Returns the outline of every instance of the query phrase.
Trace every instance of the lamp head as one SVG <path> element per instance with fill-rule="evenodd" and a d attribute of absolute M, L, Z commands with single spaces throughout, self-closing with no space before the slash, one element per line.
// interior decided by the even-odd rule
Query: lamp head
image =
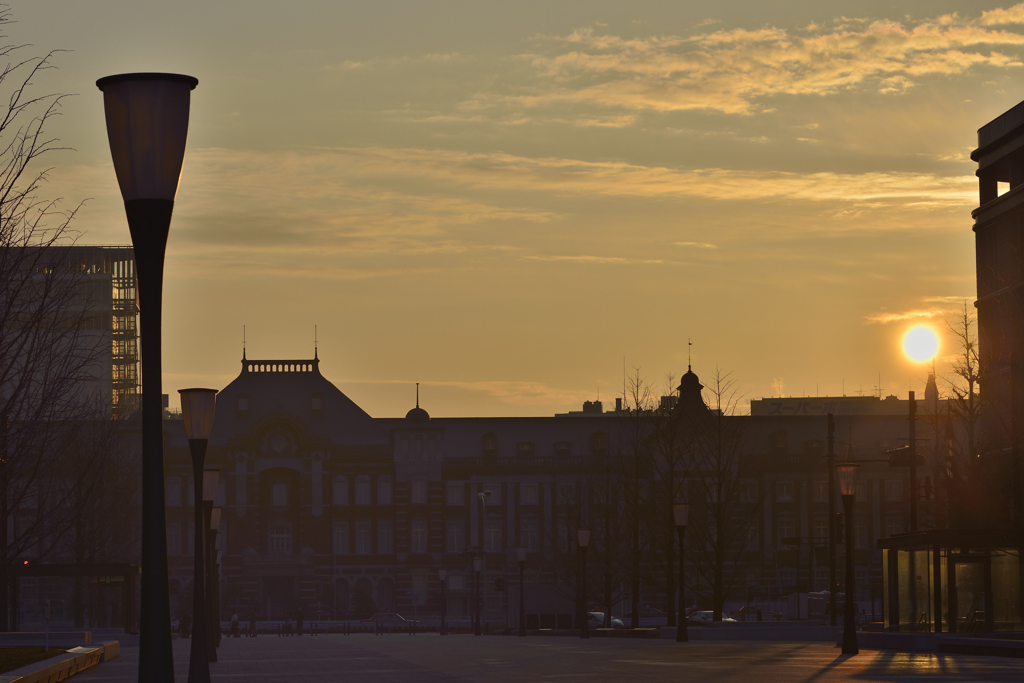
<path fill-rule="evenodd" d="M 210 526 L 211 530 L 216 531 L 218 530 L 221 522 L 222 514 L 222 508 L 218 506 L 219 507 L 213 507 L 211 513 L 211 521 Z"/>
<path fill-rule="evenodd" d="M 192 388 L 179 390 L 183 420 L 187 438 L 191 440 L 195 439 L 208 440 L 212 431 L 214 416 L 217 390 L 211 389 Z"/>
<path fill-rule="evenodd" d="M 689 505 L 684 503 L 673 504 L 673 513 L 675 525 L 678 527 L 685 527 L 688 522 Z"/>
<path fill-rule="evenodd" d="M 838 465 L 838 472 L 840 489 L 842 496 L 851 496 L 856 494 L 856 482 L 858 465 L 855 463 L 846 463 Z"/>
<path fill-rule="evenodd" d="M 108 137 L 116 173 L 123 198 L 126 202 L 138 199 L 160 199 L 173 201 L 181 172 L 188 127 L 190 92 L 199 83 L 195 77 L 177 74 L 153 73 L 135 73 L 110 76 L 97 80 L 97 86 L 103 93 Z"/>
<path fill-rule="evenodd" d="M 590 529 L 582 528 L 584 529 L 578 529 L 577 533 L 578 537 L 578 543 L 580 548 L 586 548 L 589 546 L 590 536 L 591 534 Z"/>

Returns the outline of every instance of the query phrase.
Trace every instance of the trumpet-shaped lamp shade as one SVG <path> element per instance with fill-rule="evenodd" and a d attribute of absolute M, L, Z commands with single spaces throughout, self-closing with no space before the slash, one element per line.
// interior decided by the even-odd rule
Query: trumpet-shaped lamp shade
<path fill-rule="evenodd" d="M 218 486 L 219 474 L 219 469 L 205 469 L 203 473 L 203 501 L 210 502 L 214 500 Z"/>
<path fill-rule="evenodd" d="M 520 562 L 525 562 L 526 560 L 528 549 L 524 546 L 518 546 L 517 549 L 517 560 Z"/>
<path fill-rule="evenodd" d="M 838 466 L 838 475 L 841 494 L 845 496 L 851 495 L 855 495 L 856 491 L 856 485 L 858 464 L 853 463 L 845 463 Z"/>
<path fill-rule="evenodd" d="M 123 198 L 126 202 L 138 199 L 174 200 L 182 166 L 188 127 L 190 92 L 199 82 L 194 77 L 176 74 L 150 73 L 135 73 L 110 76 L 97 80 L 97 86 L 103 93 L 108 137 L 116 173 Z"/>
<path fill-rule="evenodd" d="M 445 580 L 447 576 L 447 569 L 442 567 L 438 569 L 438 574 L 439 580 L 443 583 Z"/>
<path fill-rule="evenodd" d="M 682 504 L 673 504 L 673 510 L 674 522 L 677 527 L 685 527 L 688 522 L 689 505 L 684 503 Z"/>
<path fill-rule="evenodd" d="M 210 528 L 215 531 L 218 530 L 221 522 L 222 514 L 222 507 L 213 507 L 211 513 L 211 519 Z"/>
<path fill-rule="evenodd" d="M 208 440 L 212 431 L 215 408 L 217 390 L 193 388 L 189 389 L 179 390 L 182 413 L 187 439 L 197 439 Z"/>
<path fill-rule="evenodd" d="M 578 541 L 579 547 L 583 548 L 587 548 L 589 545 L 590 537 L 591 533 L 589 529 L 578 529 L 577 533 L 578 537 Z"/>
<path fill-rule="evenodd" d="M 479 555 L 473 558 L 473 568 L 474 572 L 480 572 L 482 569 L 482 559 Z"/>

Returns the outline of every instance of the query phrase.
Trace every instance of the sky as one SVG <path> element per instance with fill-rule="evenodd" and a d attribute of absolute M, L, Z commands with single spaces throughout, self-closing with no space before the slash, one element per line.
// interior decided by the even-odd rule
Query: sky
<path fill-rule="evenodd" d="M 80 244 L 129 244 L 130 238 L 109 154 L 97 77 L 138 70 L 195 75 L 188 144 L 168 246 L 164 292 L 164 392 L 195 386 L 223 387 L 238 374 L 244 337 L 249 359 L 310 359 L 317 340 L 321 372 L 374 417 L 400 416 L 414 405 L 417 381 L 422 404 L 434 417 L 548 415 L 622 395 L 624 374 L 639 375 L 662 395 L 691 364 L 700 377 L 729 372 L 743 398 L 921 392 L 930 368 L 907 358 L 899 344 L 909 326 L 925 322 L 941 334 L 936 368 L 942 390 L 954 348 L 945 323 L 976 295 L 971 210 L 977 206 L 976 130 L 1024 98 L 1024 3 L 969 1 L 822 2 L 375 1 L 9 0 L 14 23 L 5 31 L 23 58 L 61 49 L 34 82 L 35 92 L 71 94 L 47 130 L 69 149 L 49 155 L 46 194 L 73 208 Z"/>

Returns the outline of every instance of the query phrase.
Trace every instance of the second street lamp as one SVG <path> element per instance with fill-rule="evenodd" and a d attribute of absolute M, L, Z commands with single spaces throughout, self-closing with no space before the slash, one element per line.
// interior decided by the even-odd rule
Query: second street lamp
<path fill-rule="evenodd" d="M 846 583 L 844 625 L 842 648 L 842 654 L 855 655 L 859 653 L 855 621 L 855 606 L 854 599 L 855 595 L 854 574 L 853 510 L 855 500 L 857 472 L 858 465 L 853 463 L 846 463 L 838 467 L 840 488 L 844 507 L 846 534 Z"/>
<path fill-rule="evenodd" d="M 205 527 L 203 505 L 203 477 L 205 456 L 215 414 L 216 390 L 195 388 L 180 390 L 182 416 L 191 454 L 193 468 L 194 538 L 193 622 L 188 679 L 189 683 L 210 683 L 209 669 L 206 607 L 206 589 L 204 551 Z"/>
<path fill-rule="evenodd" d="M 206 627 L 208 661 L 217 662 L 216 645 L 214 634 L 213 594 L 213 571 L 215 547 L 213 543 L 212 520 L 213 504 L 219 481 L 219 469 L 210 468 L 203 471 L 202 476 L 202 506 L 205 522 L 205 529 L 204 538 L 206 545 L 206 584 L 207 588 L 206 601 Z"/>
<path fill-rule="evenodd" d="M 688 520 L 688 504 L 673 504 L 673 511 L 674 520 L 677 530 L 679 549 L 678 566 L 678 584 L 679 588 L 676 642 L 688 642 L 687 624 L 685 610 L 685 589 L 684 552 L 685 532 Z"/>
<path fill-rule="evenodd" d="M 579 594 L 579 606 L 578 610 L 581 617 L 580 634 L 580 638 L 585 639 L 589 638 L 589 614 L 587 608 L 587 586 L 586 557 L 590 539 L 590 529 L 578 529 L 578 542 L 580 550 L 580 571 Z"/>
<path fill-rule="evenodd" d="M 441 586 L 441 622 L 439 634 L 443 636 L 448 636 L 446 624 L 447 599 L 446 594 L 446 587 L 447 569 L 443 567 L 438 570 L 438 575 Z"/>
<path fill-rule="evenodd" d="M 519 617 L 518 636 L 526 637 L 524 591 L 525 586 L 524 581 L 524 571 L 527 554 L 527 549 L 524 545 L 517 547 L 517 557 L 519 568 L 520 578 L 519 601 Z"/>
<path fill-rule="evenodd" d="M 161 319 L 163 266 L 170 221 L 183 160 L 187 134 L 191 91 L 199 82 L 193 77 L 179 74 L 137 73 L 108 76 L 96 82 L 103 94 L 107 133 L 114 167 L 124 203 L 135 255 L 139 305 L 142 385 L 142 501 L 141 557 L 142 573 L 138 678 L 149 683 L 174 683 L 166 530 L 162 422 Z"/>

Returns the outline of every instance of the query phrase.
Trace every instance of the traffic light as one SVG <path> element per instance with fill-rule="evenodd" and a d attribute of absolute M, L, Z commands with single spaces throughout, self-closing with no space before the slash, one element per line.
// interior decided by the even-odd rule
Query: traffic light
<path fill-rule="evenodd" d="M 844 515 L 840 512 L 835 512 L 836 543 L 844 543 Z"/>

